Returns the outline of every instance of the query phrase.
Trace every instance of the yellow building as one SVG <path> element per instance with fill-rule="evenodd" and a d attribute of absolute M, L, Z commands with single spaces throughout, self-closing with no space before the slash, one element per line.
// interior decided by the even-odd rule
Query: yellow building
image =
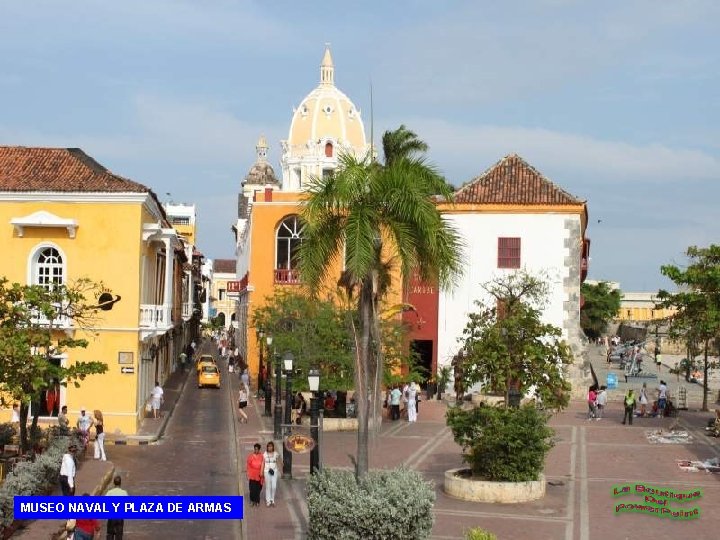
<path fill-rule="evenodd" d="M 169 223 L 157 198 L 150 188 L 112 173 L 78 148 L 51 148 L 0 147 L 0 249 L 3 254 L 0 272 L 12 282 L 44 284 L 51 275 L 53 281 L 68 283 L 83 277 L 102 283 L 121 298 L 111 311 L 104 311 L 96 329 L 85 331 L 66 321 L 64 330 L 89 341 L 87 349 L 72 349 L 56 359 L 62 363 L 96 360 L 109 366 L 107 374 L 88 376 L 79 387 L 61 388 L 59 403 L 50 411 L 44 399 L 32 405 L 40 408 L 41 417 L 50 422 L 61 405 L 67 405 L 72 419 L 82 406 L 103 411 L 108 432 L 136 433 L 151 389 L 156 380 L 162 383 L 175 368 L 182 349 L 196 336 L 199 313 L 195 308 L 200 261 L 193 258 L 192 247 L 184 243 Z"/>
<path fill-rule="evenodd" d="M 210 302 L 210 314 L 213 318 L 218 317 L 223 327 L 226 328 L 232 327 L 237 328 L 236 316 L 237 298 L 237 292 L 231 290 L 233 286 L 228 284 L 236 282 L 236 261 L 233 259 L 214 259 L 212 262 L 212 276 Z"/>
<path fill-rule="evenodd" d="M 335 86 L 334 67 L 330 51 L 326 48 L 320 66 L 320 83 L 294 109 L 287 140 L 281 141 L 281 181 L 277 177 L 268 160 L 269 147 L 265 138 L 261 136 L 256 147 L 257 160 L 242 182 L 238 204 L 238 218 L 236 229 L 237 278 L 239 282 L 239 294 L 237 314 L 238 326 L 236 341 L 240 354 L 248 363 L 250 372 L 254 379 L 263 367 L 259 365 L 258 335 L 252 324 L 253 311 L 262 305 L 278 288 L 300 286 L 295 254 L 301 242 L 299 218 L 304 190 L 309 179 L 330 174 L 338 165 L 338 154 L 347 153 L 362 157 L 371 149 L 366 138 L 360 111 L 346 95 Z M 339 277 L 342 269 L 338 267 L 331 275 Z"/>
<path fill-rule="evenodd" d="M 617 317 L 618 321 L 647 322 L 656 321 L 668 318 L 675 314 L 676 310 L 671 308 L 659 308 L 655 305 L 658 301 L 656 293 L 644 292 L 623 292 L 622 295 L 621 305 Z"/>

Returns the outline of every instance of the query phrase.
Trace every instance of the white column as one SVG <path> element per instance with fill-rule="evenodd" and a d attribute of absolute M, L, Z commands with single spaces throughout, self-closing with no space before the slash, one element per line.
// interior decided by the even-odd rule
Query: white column
<path fill-rule="evenodd" d="M 173 302 L 173 286 L 174 264 L 174 254 L 172 248 L 172 243 L 170 238 L 164 238 L 166 263 L 165 266 L 165 286 L 163 303 L 164 307 L 164 315 L 166 319 L 164 323 L 166 327 L 171 326 L 171 313 Z"/>

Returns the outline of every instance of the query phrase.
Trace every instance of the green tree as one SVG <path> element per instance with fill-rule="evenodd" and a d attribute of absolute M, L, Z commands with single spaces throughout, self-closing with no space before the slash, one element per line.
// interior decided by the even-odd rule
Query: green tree
<path fill-rule="evenodd" d="M 479 382 L 496 391 L 504 394 L 507 407 L 511 390 L 527 393 L 532 388 L 546 406 L 560 409 L 568 404 L 570 385 L 565 376 L 565 366 L 573 361 L 569 347 L 560 339 L 562 333 L 561 329 L 543 322 L 541 309 L 546 300 L 547 286 L 544 280 L 521 270 L 486 283 L 482 287 L 489 293 L 492 302 L 475 302 L 481 310 L 470 314 L 461 340 L 464 357 L 462 369 L 463 381 L 467 387 Z"/>
<path fill-rule="evenodd" d="M 600 282 L 596 284 L 583 283 L 581 286 L 581 293 L 584 299 L 584 304 L 581 310 L 581 326 L 587 337 L 594 340 L 601 336 L 606 330 L 608 322 L 617 316 L 620 307 L 622 295 L 618 289 L 612 289 L 607 282 Z"/>
<path fill-rule="evenodd" d="M 39 400 L 40 393 L 55 381 L 64 386 L 71 383 L 76 387 L 89 375 L 107 372 L 107 365 L 101 362 L 76 362 L 68 366 L 55 365 L 51 359 L 70 349 L 88 346 L 87 340 L 75 338 L 64 330 L 62 321 L 72 321 L 75 330 L 86 328 L 97 322 L 99 309 L 104 309 L 94 301 L 88 301 L 88 297 L 101 298 L 101 293 L 108 294 L 101 285 L 86 279 L 79 280 L 71 285 L 56 285 L 49 289 L 36 285 L 24 285 L 9 282 L 6 278 L 0 278 L 0 388 L 2 399 L 20 403 L 20 436 L 22 449 L 26 451 L 29 447 L 27 421 L 30 403 Z M 35 408 L 30 433 L 37 431 L 39 410 Z"/>
<path fill-rule="evenodd" d="M 720 245 L 711 245 L 706 248 L 692 246 L 688 248 L 686 254 L 690 263 L 684 268 L 674 265 L 665 265 L 661 267 L 661 273 L 671 279 L 679 288 L 674 294 L 661 289 L 658 294 L 660 307 L 674 307 L 677 311 L 670 319 L 668 334 L 671 338 L 684 340 L 689 354 L 695 354 L 699 348 L 703 353 L 703 369 L 704 377 L 702 411 L 708 411 L 708 373 L 710 369 L 717 366 L 717 362 L 711 361 L 709 354 L 713 344 L 720 344 L 720 290 Z M 689 362 L 694 359 L 688 356 Z"/>
<path fill-rule="evenodd" d="M 272 347 L 280 356 L 286 351 L 292 352 L 295 358 L 294 367 L 306 374 L 310 368 L 318 368 L 321 373 L 321 389 L 346 390 L 351 389 L 353 382 L 353 356 L 346 312 L 338 303 L 326 298 L 312 298 L 298 290 L 280 290 L 268 298 L 265 304 L 254 312 L 252 324 L 274 338 Z M 307 378 L 302 376 L 293 379 L 294 388 L 307 388 Z"/>
<path fill-rule="evenodd" d="M 396 148 L 388 146 L 385 150 L 386 165 L 375 164 L 370 156 L 360 159 L 347 155 L 340 156 L 338 169 L 333 176 L 312 179 L 308 186 L 306 205 L 303 212 L 304 223 L 303 242 L 299 252 L 299 267 L 304 281 L 315 291 L 322 287 L 331 268 L 338 267 L 344 252 L 346 290 L 357 290 L 357 325 L 353 325 L 355 387 L 358 406 L 357 477 L 363 477 L 368 471 L 369 416 L 372 407 L 374 419 L 379 408 L 379 382 L 383 369 L 378 347 L 381 293 L 384 288 L 381 281 L 389 279 L 388 265 L 393 265 L 406 280 L 414 270 L 425 280 L 448 286 L 462 267 L 459 236 L 442 217 L 432 198 L 437 195 L 447 200 L 451 194 L 443 177 L 421 158 L 401 154 Z"/>

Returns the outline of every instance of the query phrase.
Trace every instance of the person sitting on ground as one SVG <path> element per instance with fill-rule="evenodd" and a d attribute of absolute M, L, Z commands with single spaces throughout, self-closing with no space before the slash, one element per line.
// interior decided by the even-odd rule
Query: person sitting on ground
<path fill-rule="evenodd" d="M 332 393 L 327 391 L 326 396 L 324 402 L 324 409 L 329 412 L 334 412 L 336 407 L 336 400 Z"/>
<path fill-rule="evenodd" d="M 293 422 L 300 426 L 302 421 L 302 417 L 306 414 L 307 404 L 302 392 L 298 391 L 294 399 L 293 404 Z"/>

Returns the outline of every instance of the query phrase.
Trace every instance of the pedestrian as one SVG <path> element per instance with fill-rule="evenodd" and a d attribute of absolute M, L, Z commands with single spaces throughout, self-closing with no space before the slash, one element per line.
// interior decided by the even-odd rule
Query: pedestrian
<path fill-rule="evenodd" d="M 106 540 L 122 540 L 123 536 L 124 523 L 124 519 L 107 519 L 107 533 Z M 119 475 L 116 475 L 113 480 L 113 487 L 107 491 L 106 496 L 128 496 L 128 492 L 120 487 L 122 479 Z"/>
<path fill-rule="evenodd" d="M 599 391 L 597 395 L 596 405 L 597 409 L 597 416 L 596 420 L 599 420 L 603 418 L 604 410 L 606 406 L 607 402 L 606 386 L 601 386 Z"/>
<path fill-rule="evenodd" d="M 77 446 L 75 444 L 71 444 L 68 448 L 67 452 L 62 455 L 61 465 L 59 477 L 61 490 L 63 496 L 69 496 L 74 495 L 75 487 L 76 464 L 75 461 L 74 454 L 77 450 Z"/>
<path fill-rule="evenodd" d="M 90 518 L 77 518 L 75 526 L 73 540 L 92 540 L 96 538 L 96 534 L 100 531 L 100 524 L 99 520 Z M 82 496 L 90 496 L 89 493 L 83 493 Z"/>
<path fill-rule="evenodd" d="M 597 399 L 596 386 L 594 385 L 589 388 L 587 399 L 588 409 L 588 414 L 587 419 L 590 420 L 597 417 Z"/>
<path fill-rule="evenodd" d="M 658 403 L 659 415 L 663 418 L 665 415 L 665 410 L 667 402 L 668 391 L 666 383 L 664 380 L 661 380 L 657 390 L 658 392 Z"/>
<path fill-rule="evenodd" d="M 241 417 L 240 422 L 243 423 L 248 423 L 248 417 L 244 409 L 248 406 L 248 394 L 244 387 L 239 388 L 238 405 L 239 413 Z"/>
<path fill-rule="evenodd" d="M 398 420 L 400 417 L 400 406 L 401 392 L 397 385 L 395 385 L 392 390 L 390 394 L 391 419 L 394 421 Z"/>
<path fill-rule="evenodd" d="M 151 404 L 153 412 L 154 418 L 157 419 L 159 414 L 160 407 L 164 400 L 164 394 L 163 390 L 158 381 L 155 381 L 155 385 L 151 393 Z"/>
<path fill-rule="evenodd" d="M 64 431 L 69 430 L 69 419 L 67 415 L 67 406 L 63 405 L 58 416 L 58 426 Z"/>
<path fill-rule="evenodd" d="M 408 421 L 412 423 L 417 421 L 417 388 L 414 381 L 408 385 L 407 394 L 407 401 Z"/>
<path fill-rule="evenodd" d="M 265 483 L 265 491 L 266 507 L 275 506 L 275 497 L 279 467 L 280 457 L 277 451 L 275 451 L 274 443 L 271 441 L 266 444 L 266 451 L 263 455 L 263 472 Z"/>
<path fill-rule="evenodd" d="M 12 408 L 11 419 L 11 423 L 17 428 L 19 428 L 20 422 L 20 406 L 18 403 L 14 403 Z"/>
<path fill-rule="evenodd" d="M 249 374 L 247 369 L 244 369 L 242 372 L 240 379 L 241 379 L 241 382 L 245 388 L 246 393 L 249 395 L 250 393 L 249 378 Z"/>
<path fill-rule="evenodd" d="M 291 419 L 291 423 L 295 422 L 294 423 L 301 426 L 302 421 L 302 417 L 306 414 L 307 408 L 307 403 L 302 393 L 303 392 L 298 391 L 293 401 L 293 416 Z"/>
<path fill-rule="evenodd" d="M 639 399 L 640 409 L 640 417 L 647 417 L 647 412 L 646 408 L 649 402 L 647 395 L 647 383 L 644 382 L 642 387 L 640 391 Z"/>
<path fill-rule="evenodd" d="M 98 459 L 102 461 L 106 461 L 106 456 L 104 446 L 104 441 L 105 437 L 103 417 L 101 410 L 94 410 L 94 423 L 96 431 L 94 450 L 94 459 Z"/>
<path fill-rule="evenodd" d="M 90 416 L 86 414 L 86 410 L 84 406 L 82 406 L 80 411 L 80 415 L 77 420 L 76 426 L 79 431 L 82 438 L 83 443 L 83 447 L 86 448 L 89 440 L 89 431 L 94 424 L 94 420 Z"/>
<path fill-rule="evenodd" d="M 261 454 L 261 445 L 255 442 L 252 453 L 248 455 L 246 463 L 246 473 L 249 483 L 249 493 L 251 504 L 251 506 L 259 506 L 260 502 L 260 494 L 262 489 L 263 477 L 263 454 Z"/>
<path fill-rule="evenodd" d="M 634 411 L 636 407 L 636 400 L 633 389 L 629 389 L 624 399 L 624 414 L 622 424 L 626 424 L 626 419 L 631 426 L 633 422 Z"/>

